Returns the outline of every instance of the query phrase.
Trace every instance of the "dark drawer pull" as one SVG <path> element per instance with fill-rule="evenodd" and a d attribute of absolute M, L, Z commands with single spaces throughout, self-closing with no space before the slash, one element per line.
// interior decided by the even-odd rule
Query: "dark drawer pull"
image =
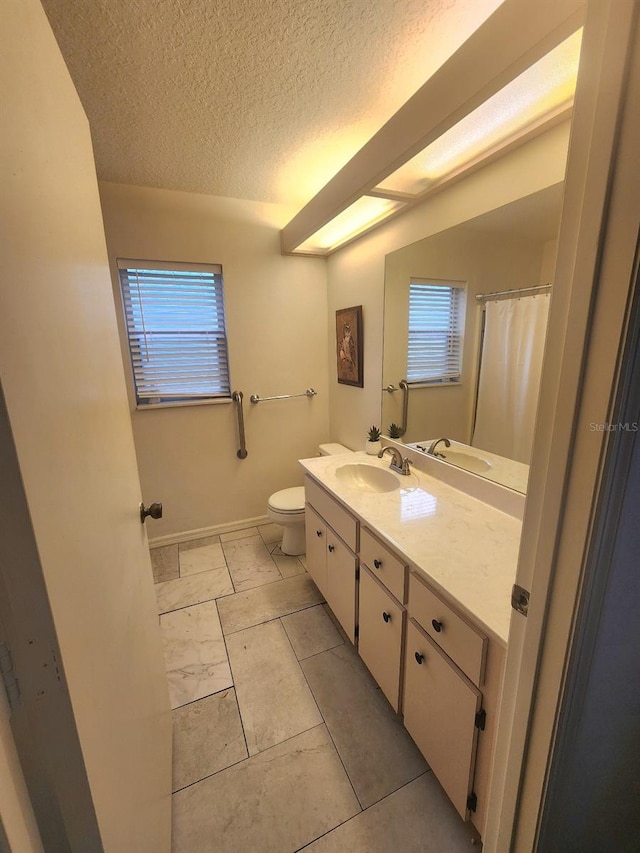
<path fill-rule="evenodd" d="M 329 545 L 328 548 L 329 552 L 333 552 L 335 550 L 335 546 L 333 545 Z"/>
<path fill-rule="evenodd" d="M 319 538 L 320 537 L 323 535 L 322 530 L 316 530 L 316 534 Z"/>
<path fill-rule="evenodd" d="M 434 630 L 439 633 L 442 631 L 443 627 L 443 623 L 435 619 L 432 620 L 432 625 Z"/>
<path fill-rule="evenodd" d="M 375 568 L 380 569 L 382 566 L 382 561 L 378 559 L 374 559 L 373 563 Z"/>
<path fill-rule="evenodd" d="M 416 661 L 420 666 L 423 663 L 424 659 L 424 655 L 416 651 L 414 656 Z"/>
<path fill-rule="evenodd" d="M 389 623 L 391 620 L 391 614 L 390 614 L 387 612 L 383 612 L 382 616 L 385 623 Z"/>

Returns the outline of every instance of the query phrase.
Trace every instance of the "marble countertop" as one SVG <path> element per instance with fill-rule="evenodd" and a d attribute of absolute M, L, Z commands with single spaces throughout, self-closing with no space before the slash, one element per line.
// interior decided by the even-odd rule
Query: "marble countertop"
<path fill-rule="evenodd" d="M 356 488 L 336 476 L 336 470 L 345 464 L 364 463 L 389 470 L 389 458 L 379 460 L 362 452 L 347 456 L 330 456 L 300 460 L 301 467 L 391 547 L 405 556 L 411 569 L 423 575 L 429 583 L 476 622 L 493 639 L 506 647 L 511 613 L 511 589 L 515 579 L 521 528 L 521 521 L 415 468 L 409 478 L 394 473 L 400 484 L 400 489 L 380 494 Z"/>

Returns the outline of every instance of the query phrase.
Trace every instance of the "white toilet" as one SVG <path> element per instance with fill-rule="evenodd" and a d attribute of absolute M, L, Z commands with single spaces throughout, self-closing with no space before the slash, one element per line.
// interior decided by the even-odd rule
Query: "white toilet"
<path fill-rule="evenodd" d="M 305 491 L 303 485 L 278 491 L 269 498 L 267 508 L 267 515 L 271 521 L 283 527 L 283 537 L 281 549 L 284 554 L 294 556 L 304 554 L 306 549 L 305 538 Z M 319 456 L 339 455 L 352 452 L 341 444 L 333 443 L 319 445 Z"/>

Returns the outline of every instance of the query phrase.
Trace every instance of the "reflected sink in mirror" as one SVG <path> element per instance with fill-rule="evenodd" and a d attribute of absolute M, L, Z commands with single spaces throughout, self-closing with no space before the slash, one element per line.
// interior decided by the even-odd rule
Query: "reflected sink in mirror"
<path fill-rule="evenodd" d="M 437 449 L 439 460 L 477 475 L 524 494 L 526 489 L 529 470 L 529 466 L 487 451 L 450 439 L 450 449 L 439 443 Z M 432 444 L 434 439 L 429 439 L 419 442 L 409 442 L 403 445 L 414 449 L 428 456 L 427 450 Z"/>
<path fill-rule="evenodd" d="M 453 451 L 443 451 L 442 456 L 445 461 L 476 474 L 486 475 L 492 467 L 491 463 L 480 457 L 470 454 Z"/>

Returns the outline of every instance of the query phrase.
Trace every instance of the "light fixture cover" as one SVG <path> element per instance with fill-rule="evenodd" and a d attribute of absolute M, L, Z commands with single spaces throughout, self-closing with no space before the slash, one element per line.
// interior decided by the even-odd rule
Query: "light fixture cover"
<path fill-rule="evenodd" d="M 377 189 L 416 194 L 423 192 L 433 185 L 527 128 L 571 102 L 574 94 L 577 77 L 582 31 L 579 30 L 543 57 L 384 180 Z"/>
<path fill-rule="evenodd" d="M 404 206 L 404 202 L 367 196 L 363 196 L 337 216 L 297 247 L 296 252 L 324 254 L 357 235 L 369 227 L 379 222 L 393 212 Z"/>

